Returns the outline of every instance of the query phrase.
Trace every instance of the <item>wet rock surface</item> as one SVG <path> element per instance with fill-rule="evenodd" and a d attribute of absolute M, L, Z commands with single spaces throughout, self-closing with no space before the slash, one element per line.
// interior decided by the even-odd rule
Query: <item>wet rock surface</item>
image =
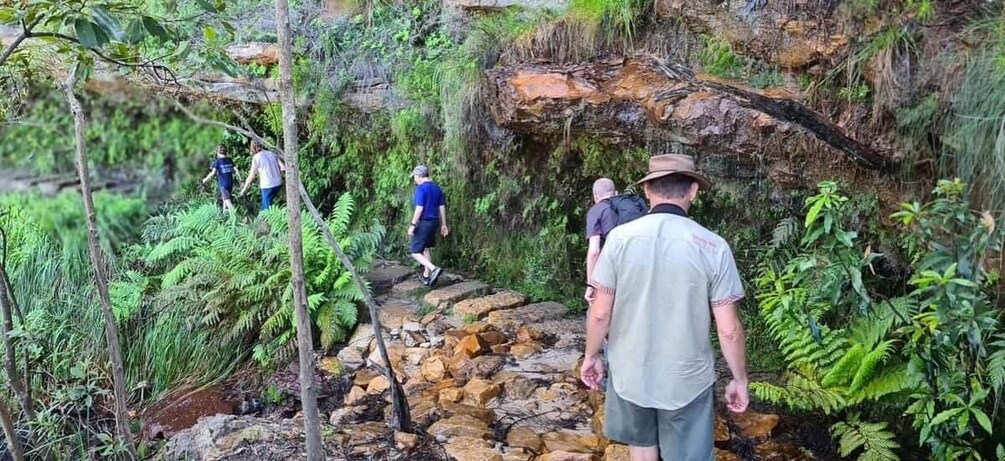
<path fill-rule="evenodd" d="M 381 316 L 389 353 L 408 400 L 416 433 L 396 433 L 386 422 L 391 420 L 390 385 L 375 354 L 372 325 L 362 323 L 345 348 L 353 350 L 352 357 L 369 357 L 370 361 L 354 369 L 335 365 L 336 357 L 319 357 L 318 364 L 344 373 L 339 379 L 326 378 L 321 390 L 330 389 L 332 381 L 342 383 L 343 392 L 322 394 L 324 440 L 329 459 L 457 460 L 462 461 L 629 460 L 627 447 L 603 438 L 603 393 L 586 390 L 577 377 L 583 348 L 584 323 L 581 318 L 565 317 L 567 309 L 558 303 L 523 304 L 525 297 L 506 294 L 508 306 L 488 312 L 484 321 L 467 323 L 455 312 L 441 310 L 420 314 L 429 308 L 429 294 L 439 292 L 437 302 L 458 304 L 487 297 L 492 288 L 476 280 L 428 291 L 395 290 L 395 285 L 384 283 Z M 302 414 L 284 418 L 223 415 L 208 416 L 171 438 L 159 458 L 164 460 L 197 459 L 304 459 Z M 779 434 L 789 431 L 777 415 L 751 412 L 741 415 L 720 414 L 716 422 L 716 459 L 811 459 L 808 453 Z M 383 274 L 392 274 L 398 284 L 410 283 L 404 271 L 385 264 Z M 415 346 L 405 346 L 409 333 L 426 340 Z M 510 352 L 496 352 L 499 347 L 508 347 Z"/>

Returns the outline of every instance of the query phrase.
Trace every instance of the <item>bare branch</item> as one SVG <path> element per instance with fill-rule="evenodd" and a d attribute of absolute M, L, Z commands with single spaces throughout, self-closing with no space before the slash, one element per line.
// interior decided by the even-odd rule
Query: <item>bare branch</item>
<path fill-rule="evenodd" d="M 103 61 L 117 66 L 143 70 L 157 80 L 177 85 L 178 81 L 176 74 L 169 67 L 155 63 L 164 57 L 138 62 L 129 62 L 109 56 L 95 48 L 88 48 L 87 50 Z M 31 32 L 33 26 L 26 26 L 24 31 L 4 52 L 0 59 L 1 67 L 9 57 L 23 41 L 29 38 L 56 38 L 68 42 L 80 45 L 78 38 L 56 32 Z"/>

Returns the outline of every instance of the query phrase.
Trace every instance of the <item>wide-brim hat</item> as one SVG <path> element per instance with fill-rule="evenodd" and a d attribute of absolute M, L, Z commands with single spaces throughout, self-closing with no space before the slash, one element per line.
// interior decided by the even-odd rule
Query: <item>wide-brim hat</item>
<path fill-rule="evenodd" d="M 707 190 L 713 187 L 712 182 L 704 175 L 696 170 L 692 156 L 677 154 L 666 154 L 654 156 L 649 159 L 649 166 L 647 175 L 632 185 L 637 186 L 645 182 L 673 174 L 678 174 L 690 177 L 696 181 L 701 189 Z"/>

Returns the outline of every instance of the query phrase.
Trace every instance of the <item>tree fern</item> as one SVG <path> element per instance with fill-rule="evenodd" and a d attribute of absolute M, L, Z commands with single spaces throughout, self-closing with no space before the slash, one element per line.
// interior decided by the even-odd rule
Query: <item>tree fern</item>
<path fill-rule="evenodd" d="M 200 322 L 219 329 L 225 339 L 236 341 L 252 339 L 258 342 L 253 355 L 267 365 L 289 358 L 295 351 L 295 324 L 291 309 L 292 296 L 286 236 L 287 226 L 285 210 L 271 209 L 262 213 L 257 221 L 247 226 L 230 217 L 221 219 L 216 208 L 210 204 L 176 211 L 170 215 L 150 219 L 145 234 L 149 243 L 143 259 L 157 272 L 149 275 L 161 280 L 161 304 L 172 302 L 196 303 L 201 310 Z M 363 298 L 311 219 L 303 219 L 304 251 L 308 298 L 312 318 L 320 334 L 322 347 L 327 348 L 344 339 L 346 333 L 356 322 L 356 303 Z M 329 220 L 337 237 L 357 264 L 365 265 L 373 255 L 384 232 L 383 226 L 374 226 L 364 231 L 352 231 L 353 198 L 347 194 L 339 198 Z M 186 293 L 200 293 L 195 299 Z"/>
<path fill-rule="evenodd" d="M 894 439 L 896 435 L 886 430 L 887 425 L 885 422 L 873 423 L 860 421 L 857 414 L 851 414 L 845 421 L 834 424 L 831 428 L 832 435 L 838 440 L 839 454 L 843 457 L 847 457 L 858 451 L 862 450 L 857 459 L 861 461 L 895 461 L 900 459 L 893 451 L 900 446 Z"/>

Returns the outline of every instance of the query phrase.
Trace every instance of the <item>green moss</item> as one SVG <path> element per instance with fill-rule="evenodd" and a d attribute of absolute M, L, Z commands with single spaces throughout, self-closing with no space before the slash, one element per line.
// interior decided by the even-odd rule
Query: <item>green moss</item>
<path fill-rule="evenodd" d="M 742 58 L 735 54 L 730 43 L 722 38 L 705 35 L 706 36 L 702 36 L 703 47 L 698 55 L 699 61 L 704 71 L 712 75 L 723 78 L 737 78 L 741 76 L 744 70 L 745 64 Z"/>

